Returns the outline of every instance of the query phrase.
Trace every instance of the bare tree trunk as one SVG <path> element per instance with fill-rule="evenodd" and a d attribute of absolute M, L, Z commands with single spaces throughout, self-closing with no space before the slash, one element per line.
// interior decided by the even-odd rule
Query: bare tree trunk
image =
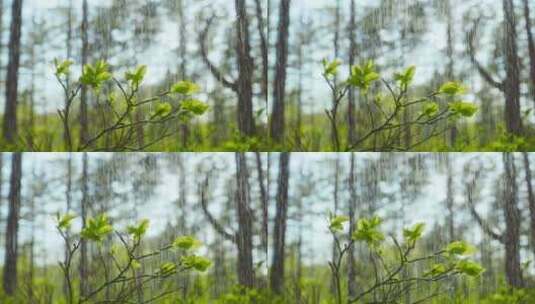
<path fill-rule="evenodd" d="M 5 294 L 10 296 L 14 295 L 17 289 L 17 270 L 18 248 L 18 232 L 20 215 L 21 201 L 21 188 L 22 166 L 22 153 L 14 153 L 12 156 L 12 161 L 10 183 L 10 187 L 8 199 L 9 203 L 9 209 L 7 221 L 6 233 L 5 254 L 3 274 L 3 287 Z"/>
<path fill-rule="evenodd" d="M 187 27 L 184 0 L 179 0 L 178 3 L 179 32 L 179 46 L 178 50 L 180 59 L 180 76 L 184 81 L 187 77 L 187 42 Z M 182 143 L 182 147 L 186 148 L 188 145 L 190 134 L 189 126 L 187 122 L 181 122 L 180 127 L 181 137 Z"/>
<path fill-rule="evenodd" d="M 448 81 L 454 81 L 454 37 L 453 20 L 451 0 L 446 0 L 445 3 L 446 8 L 447 28 L 447 45 L 446 52 L 448 59 L 448 63 L 446 69 L 446 76 Z M 458 130 L 455 121 L 451 121 L 451 128 L 449 134 L 450 140 L 450 144 L 453 148 L 457 141 Z"/>
<path fill-rule="evenodd" d="M 286 231 L 288 212 L 288 192 L 289 170 L 289 164 L 290 154 L 286 152 L 280 154 L 278 184 L 276 208 L 276 213 L 273 236 L 273 258 L 270 276 L 271 289 L 276 294 L 282 294 L 284 290 L 285 258 L 285 251 Z"/>
<path fill-rule="evenodd" d="M 13 0 L 12 5 L 12 11 L 9 46 L 8 45 L 9 55 L 6 78 L 6 95 L 4 115 L 3 126 L 3 131 L 4 139 L 7 144 L 14 144 L 17 136 L 17 117 L 18 74 L 20 64 L 21 48 L 22 6 L 23 8 L 23 0 Z"/>
<path fill-rule="evenodd" d="M 268 205 L 268 195 L 266 187 L 264 180 L 264 171 L 262 165 L 262 161 L 260 152 L 255 152 L 257 172 L 258 178 L 258 182 L 260 190 L 261 203 L 262 213 L 262 247 L 267 257 L 268 249 L 268 226 L 269 222 Z"/>
<path fill-rule="evenodd" d="M 288 50 L 289 29 L 290 19 L 290 0 L 280 0 L 279 17 L 278 40 L 277 42 L 276 63 L 274 84 L 273 107 L 271 122 L 271 137 L 275 142 L 279 143 L 283 140 L 285 129 L 285 91 L 287 74 Z"/>
<path fill-rule="evenodd" d="M 528 5 L 528 0 L 523 0 L 524 10 L 525 24 L 527 36 L 528 44 L 529 59 L 530 71 L 530 79 L 531 81 L 530 86 L 530 90 L 534 103 L 535 101 L 535 39 L 533 35 L 529 3 Z"/>
<path fill-rule="evenodd" d="M 504 0 L 503 2 L 506 19 L 505 26 L 505 36 L 506 58 L 507 65 L 506 68 L 505 92 L 506 98 L 506 120 L 507 128 L 512 134 L 519 135 L 522 133 L 522 121 L 520 113 L 520 61 L 518 55 L 516 21 L 516 17 L 514 9 L 514 4 L 512 0 Z"/>
<path fill-rule="evenodd" d="M 525 172 L 525 177 L 528 193 L 528 201 L 530 216 L 530 238 L 532 249 L 535 255 L 535 194 L 533 190 L 532 179 L 530 164 L 529 155 L 527 152 L 523 152 L 523 156 Z"/>
<path fill-rule="evenodd" d="M 350 9 L 349 36 L 350 47 L 349 48 L 349 62 L 350 70 L 355 63 L 355 59 L 357 50 L 356 37 L 356 9 L 355 0 L 351 0 Z M 355 102 L 355 91 L 352 87 L 348 93 L 348 111 L 347 115 L 348 125 L 348 144 L 351 145 L 356 139 L 356 133 L 355 110 L 356 105 Z"/>
<path fill-rule="evenodd" d="M 506 229 L 504 237 L 504 242 L 506 253 L 505 259 L 506 275 L 507 280 L 510 285 L 516 288 L 522 288 L 524 284 L 522 273 L 520 257 L 520 232 L 521 214 L 517 204 L 518 198 L 518 190 L 516 182 L 516 168 L 514 162 L 514 155 L 510 153 L 504 153 L 503 157 L 505 170 L 505 191 L 504 196 L 505 202 L 505 215 Z"/>
<path fill-rule="evenodd" d="M 247 12 L 246 0 L 235 0 L 235 6 L 237 17 L 236 28 L 238 36 L 237 50 L 238 60 L 238 67 L 239 73 L 237 85 L 238 101 L 238 124 L 241 134 L 247 136 L 253 136 L 255 132 L 255 127 L 253 113 L 253 105 L 252 101 L 253 97 L 252 90 L 252 80 L 254 67 L 253 60 L 251 56 L 251 51 L 249 29 L 249 22 Z"/>
<path fill-rule="evenodd" d="M 262 59 L 262 75 L 261 90 L 263 98 L 265 98 L 267 103 L 268 91 L 268 77 L 269 71 L 268 48 L 268 42 L 266 36 L 266 30 L 265 21 L 264 21 L 262 4 L 261 0 L 255 0 L 256 15 L 258 32 L 259 32 L 260 42 L 261 55 Z"/>
<path fill-rule="evenodd" d="M 455 241 L 455 225 L 454 221 L 455 215 L 454 204 L 453 179 L 452 169 L 450 156 L 448 154 L 447 159 L 447 190 L 446 203 L 446 207 L 448 211 L 447 221 L 448 231 L 448 242 L 451 242 Z"/>
<path fill-rule="evenodd" d="M 349 236 L 351 239 L 351 232 L 354 231 L 356 225 L 355 221 L 356 213 L 357 195 L 356 191 L 355 168 L 355 154 L 351 152 L 349 178 L 348 180 L 350 193 L 349 208 Z M 348 251 L 348 295 L 349 299 L 353 299 L 357 294 L 357 287 L 356 278 L 357 274 L 355 256 L 355 248 L 354 244 L 351 244 Z"/>
<path fill-rule="evenodd" d="M 336 155 L 334 172 L 333 195 L 334 210 L 333 213 L 336 216 L 338 213 L 339 205 L 339 201 L 338 197 L 339 193 L 339 179 L 340 163 L 340 159 L 337 153 Z M 331 250 L 332 261 L 336 261 L 338 257 L 336 245 L 336 244 L 333 238 L 333 242 Z M 333 294 L 337 293 L 336 292 L 336 283 L 334 279 L 334 277 L 331 281 L 331 287 L 330 289 Z"/>
<path fill-rule="evenodd" d="M 88 63 L 89 51 L 88 29 L 89 25 L 88 20 L 88 5 L 87 0 L 83 0 L 82 16 L 81 33 L 82 47 L 81 58 L 82 64 L 82 68 Z M 81 89 L 80 112 L 80 144 L 83 145 L 89 140 L 88 122 L 87 103 L 87 88 L 84 84 Z"/>
<path fill-rule="evenodd" d="M 248 172 L 245 153 L 236 153 L 237 181 L 237 191 L 236 200 L 238 220 L 238 230 L 236 239 L 236 243 L 238 248 L 238 278 L 239 284 L 250 289 L 254 287 L 254 281 L 253 258 L 252 251 L 253 247 L 252 240 L 252 214 L 249 203 Z"/>
<path fill-rule="evenodd" d="M 86 295 L 89 291 L 88 282 L 88 260 L 87 243 L 85 239 L 81 239 L 80 250 L 80 264 L 79 268 L 80 276 L 80 292 L 82 297 Z M 82 193 L 81 207 L 82 229 L 86 228 L 85 227 L 87 218 L 88 199 L 88 157 L 87 153 L 83 153 L 82 183 L 81 187 Z"/>

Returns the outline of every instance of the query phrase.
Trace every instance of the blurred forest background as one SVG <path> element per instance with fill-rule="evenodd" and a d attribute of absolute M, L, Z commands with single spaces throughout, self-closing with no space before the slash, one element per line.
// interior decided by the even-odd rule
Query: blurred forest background
<path fill-rule="evenodd" d="M 46 151 L 70 150 L 113 151 L 143 150 L 158 151 L 284 150 L 299 151 L 409 151 L 466 150 L 515 151 L 532 149 L 535 69 L 535 44 L 533 34 L 533 3 L 527 0 L 448 0 L 314 1 L 288 0 L 242 0 L 236 1 L 144 0 L 74 1 L 1 0 L 0 36 L 3 42 L 0 54 L 3 112 L 3 150 Z M 209 105 L 208 111 L 187 107 L 183 97 L 166 93 L 182 80 L 195 83 L 187 97 Z M 80 84 L 81 66 L 95 65 L 98 60 L 108 62 L 97 85 Z M 375 62 L 366 89 L 344 82 L 356 74 L 353 68 L 369 61 Z M 141 86 L 134 86 L 121 75 L 143 65 Z M 322 60 L 340 60 L 337 70 L 326 83 Z M 463 89 L 453 96 L 438 94 L 442 84 L 458 83 Z M 457 103 L 462 101 L 473 117 L 453 120 Z M 133 88 L 132 99 L 147 101 L 125 109 Z M 171 110 L 174 115 L 155 121 L 153 115 Z M 68 61 L 67 66 L 54 67 L 54 58 Z M 408 85 L 398 82 L 403 71 L 408 72 Z M 196 115 L 177 115 L 186 107 Z M 334 129 L 339 145 L 333 144 Z M 422 113 L 431 118 L 422 121 Z M 67 144 L 70 136 L 74 145 Z"/>
<path fill-rule="evenodd" d="M 382 217 L 381 232 L 390 237 L 402 237 L 403 228 L 425 222 L 425 227 L 411 257 L 426 255 L 461 241 L 470 244 L 471 258 L 485 268 L 471 276 L 448 276 L 430 285 L 423 280 L 402 292 L 399 303 L 533 303 L 535 218 L 535 198 L 532 185 L 533 155 L 517 153 L 494 154 L 352 154 L 248 153 L 146 154 L 142 153 L 60 154 L 4 153 L 2 157 L 1 194 L 2 296 L 2 303 L 70 303 L 65 279 L 59 266 L 69 254 L 70 245 L 85 244 L 72 258 L 71 281 L 74 298 L 86 303 L 258 303 L 368 303 L 364 301 L 351 302 L 352 294 L 366 291 L 378 277 L 372 267 L 378 258 L 364 243 L 353 243 L 351 253 L 353 262 L 343 261 L 339 269 L 343 302 L 338 302 L 328 262 L 336 260 L 337 253 L 332 232 L 333 216 L 350 215 L 337 238 L 344 243 L 348 241 L 347 229 L 362 218 Z M 139 265 L 127 267 L 129 272 L 118 276 L 118 271 L 128 259 L 121 245 L 136 241 L 136 231 L 142 231 L 141 245 L 133 252 Z M 193 270 L 174 272 L 172 266 L 187 263 L 179 256 L 196 246 L 196 256 L 208 259 Z M 404 270 L 400 278 L 425 277 L 434 260 Z M 380 245 L 384 260 L 396 260 L 394 243 L 389 238 Z M 136 225 L 148 219 L 148 228 L 136 229 Z M 115 275 L 125 280 L 112 283 Z M 57 215 L 74 215 L 74 220 Z M 129 293 L 131 287 L 143 293 Z M 95 227 L 99 227 L 94 234 L 87 234 Z M 107 230 L 108 223 L 117 233 Z M 108 219 L 97 220 L 104 213 Z M 64 243 L 62 232 L 70 242 Z"/>

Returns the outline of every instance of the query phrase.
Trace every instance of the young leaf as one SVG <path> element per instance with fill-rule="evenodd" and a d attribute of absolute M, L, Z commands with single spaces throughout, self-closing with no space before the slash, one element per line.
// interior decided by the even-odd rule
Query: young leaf
<path fill-rule="evenodd" d="M 192 255 L 190 256 L 186 256 L 182 257 L 181 262 L 181 264 L 185 266 L 187 268 L 192 268 L 198 271 L 203 272 L 205 271 L 211 266 L 212 262 L 208 259 L 203 257 Z"/>
<path fill-rule="evenodd" d="M 403 231 L 403 235 L 406 241 L 413 243 L 417 241 L 417 240 L 421 238 L 425 227 L 425 223 L 418 223 L 413 226 L 414 227 L 408 228 L 404 228 Z"/>
<path fill-rule="evenodd" d="M 465 117 L 471 117 L 478 111 L 478 107 L 475 104 L 467 102 L 457 101 L 458 102 L 453 102 L 448 105 L 449 107 L 450 112 L 455 115 L 459 115 Z"/>
<path fill-rule="evenodd" d="M 424 273 L 424 277 L 435 277 L 443 274 L 447 272 L 447 266 L 441 263 L 437 263 L 439 264 L 432 265 L 434 266 L 428 271 Z"/>
<path fill-rule="evenodd" d="M 464 94 L 466 92 L 466 88 L 461 84 L 456 82 L 448 82 L 444 84 L 443 84 L 439 90 L 439 93 L 448 95 L 452 96 L 456 96 Z"/>
<path fill-rule="evenodd" d="M 342 216 L 339 216 L 331 217 L 329 227 L 330 230 L 334 232 L 338 232 L 343 230 L 343 224 L 348 221 L 349 221 L 349 217 L 341 215 Z"/>
<path fill-rule="evenodd" d="M 149 221 L 148 219 L 144 219 L 136 226 L 131 225 L 127 227 L 128 234 L 129 233 L 135 240 L 139 240 L 146 232 L 149 226 Z"/>
<path fill-rule="evenodd" d="M 132 71 L 127 71 L 125 74 L 125 78 L 130 84 L 133 88 L 137 89 L 142 82 L 146 74 L 147 69 L 147 65 L 140 65 L 136 70 Z"/>
<path fill-rule="evenodd" d="M 201 115 L 205 113 L 208 109 L 209 107 L 207 104 L 195 99 L 187 99 L 183 101 L 182 101 L 180 105 L 182 109 L 187 111 L 196 115 Z"/>
<path fill-rule="evenodd" d="M 358 65 L 354 65 L 351 69 L 351 74 L 348 79 L 347 83 L 360 89 L 365 92 L 367 92 L 372 83 L 380 78 L 380 76 L 375 70 L 375 65 L 373 61 L 369 61 L 369 62 L 362 66 Z"/>
<path fill-rule="evenodd" d="M 200 91 L 200 87 L 196 84 L 192 82 L 186 81 L 181 81 L 173 85 L 171 89 L 171 93 L 173 93 L 185 95 L 189 96 L 194 94 Z"/>
<path fill-rule="evenodd" d="M 394 79 L 399 83 L 400 87 L 404 88 L 405 90 L 411 84 L 414 78 L 416 70 L 416 66 L 411 66 L 408 68 L 403 72 L 394 74 Z"/>
<path fill-rule="evenodd" d="M 198 248 L 201 244 L 201 242 L 193 237 L 191 236 L 183 236 L 176 238 L 172 245 L 173 245 L 173 247 L 182 249 L 187 250 Z"/>
<path fill-rule="evenodd" d="M 367 220 L 366 218 L 360 219 L 357 223 L 357 228 L 352 235 L 352 239 L 356 241 L 362 241 L 366 242 L 370 246 L 375 247 L 379 246 L 381 242 L 385 239 L 384 234 L 379 230 L 379 226 L 382 222 L 381 218 L 376 216 Z"/>
<path fill-rule="evenodd" d="M 104 213 L 94 218 L 89 218 L 87 221 L 86 226 L 81 232 L 81 237 L 92 241 L 101 242 L 104 238 L 106 236 L 113 231 L 113 227 L 109 223 L 108 218 Z"/>
<path fill-rule="evenodd" d="M 71 226 L 71 221 L 77 216 L 70 214 L 65 214 L 61 216 L 58 213 L 58 223 L 57 227 L 62 230 L 67 229 L 69 229 Z"/>
<path fill-rule="evenodd" d="M 161 277 L 168 277 L 175 274 L 177 271 L 177 265 L 173 263 L 169 262 L 168 262 L 161 264 L 158 273 Z"/>
<path fill-rule="evenodd" d="M 455 241 L 451 243 L 445 248 L 446 252 L 451 255 L 468 255 L 472 254 L 475 250 L 472 246 L 467 243 L 463 241 Z"/>
<path fill-rule="evenodd" d="M 472 277 L 477 277 L 481 275 L 485 270 L 481 265 L 475 262 L 467 260 L 462 260 L 458 262 L 456 266 L 456 270 L 463 274 L 465 274 Z"/>
<path fill-rule="evenodd" d="M 64 75 L 68 75 L 70 72 L 70 68 L 73 63 L 74 62 L 70 60 L 60 61 L 56 59 L 54 59 L 54 65 L 55 63 L 56 70 L 55 74 L 58 76 Z"/>
<path fill-rule="evenodd" d="M 328 61 L 327 59 L 324 59 L 322 63 L 323 63 L 324 70 L 323 73 L 326 77 L 333 77 L 338 74 L 338 68 L 342 63 L 340 60 L 336 59 L 332 61 Z"/>
<path fill-rule="evenodd" d="M 432 117 L 436 115 L 437 114 L 439 110 L 439 106 L 438 103 L 429 101 L 430 102 L 426 102 L 423 106 L 422 113 L 422 115 L 429 117 Z"/>
<path fill-rule="evenodd" d="M 107 63 L 101 60 L 100 60 L 93 66 L 89 64 L 85 65 L 83 69 L 82 75 L 80 78 L 80 82 L 85 85 L 90 86 L 95 89 L 99 89 L 103 82 L 107 81 L 113 76 L 109 73 L 108 68 L 109 68 Z"/>
<path fill-rule="evenodd" d="M 161 102 L 163 103 L 158 103 L 154 112 L 153 117 L 164 117 L 168 116 L 171 112 L 172 110 L 172 106 L 171 104 L 166 102 Z"/>

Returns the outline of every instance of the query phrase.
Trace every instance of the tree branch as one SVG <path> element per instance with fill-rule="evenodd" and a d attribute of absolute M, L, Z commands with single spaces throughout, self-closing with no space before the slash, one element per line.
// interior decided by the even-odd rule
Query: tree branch
<path fill-rule="evenodd" d="M 226 239 L 235 243 L 237 240 L 235 234 L 230 233 L 226 231 L 222 224 L 218 222 L 208 209 L 207 204 L 206 195 L 206 191 L 208 187 L 208 178 L 207 176 L 204 182 L 200 187 L 201 206 L 204 213 L 206 217 L 215 230 L 222 236 Z"/>

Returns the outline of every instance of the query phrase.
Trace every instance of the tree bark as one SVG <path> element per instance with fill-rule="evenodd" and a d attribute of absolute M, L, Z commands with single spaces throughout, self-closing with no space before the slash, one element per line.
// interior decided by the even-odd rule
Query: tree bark
<path fill-rule="evenodd" d="M 17 270 L 18 248 L 18 234 L 21 203 L 21 188 L 22 166 L 22 153 L 14 153 L 12 156 L 12 161 L 10 181 L 10 187 L 8 199 L 9 205 L 6 232 L 5 254 L 3 274 L 3 287 L 5 294 L 10 296 L 14 295 L 17 289 Z"/>
<path fill-rule="evenodd" d="M 85 85 L 81 87 L 80 104 L 80 142 L 83 146 L 89 139 L 88 122 L 87 103 L 87 99 L 88 91 Z M 88 20 L 88 5 L 87 0 L 83 0 L 82 15 L 81 33 L 82 47 L 81 57 L 82 69 L 88 63 L 89 51 L 88 29 L 89 25 Z"/>
<path fill-rule="evenodd" d="M 236 153 L 237 185 L 236 203 L 238 220 L 238 230 L 236 238 L 236 242 L 238 250 L 238 280 L 239 284 L 250 289 L 254 287 L 254 281 L 253 258 L 252 252 L 253 248 L 252 237 L 252 214 L 249 203 L 249 195 L 248 172 L 246 161 L 246 157 L 244 153 Z"/>
<path fill-rule="evenodd" d="M 504 153 L 503 157 L 505 170 L 505 189 L 504 193 L 505 205 L 505 215 L 506 229 L 504 237 L 504 242 L 506 253 L 505 259 L 506 277 L 509 284 L 516 288 L 522 288 L 524 284 L 522 273 L 520 255 L 520 232 L 521 214 L 518 205 L 518 190 L 516 180 L 516 168 L 514 162 L 514 155 L 510 153 Z"/>
<path fill-rule="evenodd" d="M 535 39 L 533 35 L 529 3 L 528 5 L 528 0 L 523 0 L 524 10 L 525 23 L 528 45 L 529 60 L 530 70 L 530 80 L 531 82 L 529 86 L 532 98 L 535 104 Z"/>
<path fill-rule="evenodd" d="M 528 202 L 530 218 L 530 235 L 532 250 L 535 255 L 535 194 L 533 190 L 532 178 L 530 164 L 529 155 L 527 152 L 523 152 L 523 156 L 525 172 L 525 176 L 526 184 L 528 192 Z"/>
<path fill-rule="evenodd" d="M 349 218 L 349 238 L 351 238 L 352 231 L 354 231 L 356 227 L 356 213 L 357 195 L 356 190 L 355 167 L 355 154 L 351 152 L 349 177 L 348 181 L 350 193 L 349 206 L 349 210 L 348 214 Z M 357 274 L 355 256 L 355 248 L 354 244 L 350 244 L 348 252 L 348 296 L 351 300 L 357 296 L 357 285 L 356 280 Z"/>
<path fill-rule="evenodd" d="M 505 119 L 507 128 L 509 132 L 515 135 L 522 135 L 522 120 L 520 112 L 520 61 L 518 56 L 516 18 L 513 0 L 503 0 L 503 6 L 505 17 L 505 41 L 506 67 L 506 78 L 504 84 L 504 91 L 506 99 Z"/>
<path fill-rule="evenodd" d="M 276 209 L 276 213 L 273 236 L 273 257 L 270 278 L 271 288 L 274 293 L 281 295 L 284 291 L 285 258 L 285 250 L 286 232 L 288 212 L 288 193 L 289 171 L 289 166 L 290 154 L 286 152 L 280 154 L 278 183 Z"/>
<path fill-rule="evenodd" d="M 252 81 L 254 66 L 253 60 L 251 56 L 251 51 L 249 29 L 249 22 L 247 12 L 246 0 L 235 0 L 235 7 L 237 18 L 236 27 L 238 38 L 237 49 L 239 74 L 237 83 L 238 105 L 237 114 L 238 112 L 238 126 L 242 135 L 249 136 L 253 136 L 255 132 L 255 127 L 253 113 L 253 105 L 252 101 L 253 97 L 252 90 Z"/>
<path fill-rule="evenodd" d="M 17 129 L 18 79 L 18 75 L 20 63 L 21 49 L 21 38 L 22 14 L 23 0 L 13 0 L 12 5 L 12 11 L 9 46 L 9 55 L 6 78 L 6 95 L 3 125 L 3 131 L 4 139 L 7 144 L 15 144 L 17 133 Z"/>
<path fill-rule="evenodd" d="M 287 73 L 288 53 L 289 26 L 290 22 L 290 0 L 280 0 L 279 17 L 278 38 L 276 52 L 276 60 L 274 84 L 273 107 L 271 122 L 271 137 L 275 143 L 279 143 L 283 140 L 285 129 L 285 93 Z"/>
<path fill-rule="evenodd" d="M 260 192 L 261 203 L 262 213 L 262 247 L 267 257 L 268 249 L 268 226 L 269 222 L 268 205 L 268 195 L 264 180 L 264 171 L 262 165 L 262 161 L 260 152 L 255 152 L 258 181 Z"/>
<path fill-rule="evenodd" d="M 80 292 L 82 297 L 88 294 L 89 290 L 88 282 L 88 260 L 87 243 L 85 239 L 81 239 L 80 243 L 80 263 L 79 267 L 80 281 Z M 84 153 L 83 156 L 81 188 L 82 191 L 81 208 L 82 230 L 85 228 L 87 217 L 88 199 L 88 157 L 87 153 Z"/>
<path fill-rule="evenodd" d="M 356 37 L 356 9 L 355 0 L 351 0 L 350 7 L 349 37 L 350 46 L 349 47 L 349 62 L 350 70 L 355 63 L 355 59 L 357 50 Z M 355 110 L 356 106 L 355 99 L 355 90 L 351 87 L 348 93 L 348 111 L 347 115 L 348 127 L 348 144 L 351 145 L 356 139 L 356 131 Z"/>

